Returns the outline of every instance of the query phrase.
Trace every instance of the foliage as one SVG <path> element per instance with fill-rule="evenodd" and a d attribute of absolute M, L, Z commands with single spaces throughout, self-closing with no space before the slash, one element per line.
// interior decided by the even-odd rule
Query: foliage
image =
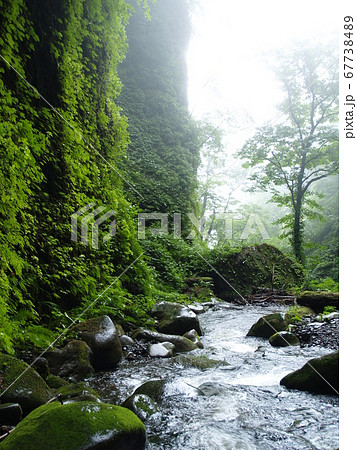
<path fill-rule="evenodd" d="M 0 254 L 0 350 L 12 352 L 12 340 L 22 340 L 19 330 L 40 319 L 50 321 L 54 304 L 58 317 L 66 310 L 87 304 L 105 289 L 113 278 L 122 274 L 122 281 L 132 293 L 146 293 L 149 285 L 149 274 L 143 260 L 134 265 L 130 277 L 123 271 L 143 253 L 136 239 L 134 223 L 135 211 L 124 197 L 121 172 L 115 167 L 124 157 L 129 140 L 126 119 L 114 101 L 119 95 L 122 86 L 117 74 L 117 64 L 124 59 L 127 50 L 126 27 L 133 8 L 123 0 L 81 0 L 46 3 L 38 1 L 0 1 L 0 51 L 4 58 L 0 63 L 0 131 Z M 71 215 L 89 202 L 117 211 L 117 234 L 115 240 L 109 241 L 97 251 L 90 247 L 71 241 Z M 31 327 L 28 332 L 29 340 L 33 335 Z M 101 240 L 105 233 L 104 229 L 100 233 Z M 25 79 L 37 89 L 32 89 Z"/>
<path fill-rule="evenodd" d="M 313 280 L 309 282 L 309 284 L 308 288 L 311 290 L 322 291 L 335 292 L 339 292 L 339 283 L 337 283 L 331 278 L 326 278 L 325 280 L 319 281 Z"/>
<path fill-rule="evenodd" d="M 327 315 L 337 311 L 336 307 L 332 306 L 326 306 L 324 309 L 322 314 L 325 315 Z"/>
<path fill-rule="evenodd" d="M 130 200 L 145 212 L 181 213 L 184 220 L 183 228 L 188 227 L 188 222 L 184 213 L 189 212 L 196 213 L 197 209 L 196 189 L 197 185 L 196 173 L 199 162 L 199 151 L 198 132 L 196 124 L 189 116 L 187 108 L 187 88 L 185 54 L 190 34 L 190 25 L 186 2 L 182 0 L 160 0 L 151 11 L 151 22 L 146 21 L 142 11 L 136 11 L 128 26 L 128 37 L 129 47 L 127 57 L 123 63 L 118 66 L 119 74 L 124 84 L 123 90 L 118 100 L 129 120 L 130 143 L 125 164 L 118 163 L 125 171 L 133 186 L 129 191 Z"/>
<path fill-rule="evenodd" d="M 327 48 L 296 48 L 292 53 L 280 56 L 277 74 L 286 94 L 286 100 L 280 107 L 283 116 L 287 118 L 287 122 L 278 122 L 273 125 L 260 128 L 254 137 L 248 141 L 238 155 L 249 160 L 245 163 L 245 167 L 255 167 L 256 171 L 251 178 L 256 184 L 256 188 L 270 189 L 273 194 L 272 201 L 282 206 L 288 206 L 291 212 L 279 221 L 291 239 L 295 256 L 299 262 L 303 262 L 304 223 L 306 219 L 315 219 L 319 217 L 318 210 L 319 204 L 311 190 L 311 186 L 318 181 L 338 171 L 338 130 L 336 123 L 338 116 L 338 74 L 336 64 L 332 64 L 328 56 L 333 57 L 334 49 Z"/>

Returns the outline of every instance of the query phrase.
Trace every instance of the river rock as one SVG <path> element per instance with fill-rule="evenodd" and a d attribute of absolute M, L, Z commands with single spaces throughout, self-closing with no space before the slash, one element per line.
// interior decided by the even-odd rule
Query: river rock
<path fill-rule="evenodd" d="M 218 395 L 222 395 L 227 393 L 227 386 L 212 382 L 205 382 L 198 387 L 198 389 L 201 395 L 207 396 L 209 397 Z"/>
<path fill-rule="evenodd" d="M 166 302 L 161 302 L 156 304 L 152 311 L 152 313 L 159 321 L 157 328 L 159 332 L 176 335 L 182 335 L 194 328 L 200 336 L 202 333 L 198 319 L 196 314 L 187 307 L 181 304 Z"/>
<path fill-rule="evenodd" d="M 148 350 L 149 356 L 154 357 L 159 357 L 168 358 L 173 356 L 173 352 L 175 348 L 175 345 L 169 342 L 164 342 L 162 343 L 150 344 L 148 348 Z"/>
<path fill-rule="evenodd" d="M 0 425 L 15 425 L 21 421 L 22 417 L 22 411 L 21 406 L 17 403 L 6 403 L 4 404 L 0 404 Z"/>
<path fill-rule="evenodd" d="M 81 383 L 72 384 L 58 388 L 56 391 L 56 394 L 61 394 L 62 399 L 64 402 L 71 401 L 69 402 L 76 401 L 81 401 L 86 399 L 90 399 L 92 401 L 96 401 L 96 402 L 100 401 L 100 397 L 98 393 L 85 382 L 79 382 Z"/>
<path fill-rule="evenodd" d="M 56 348 L 52 349 L 45 354 L 52 373 L 58 376 L 72 379 L 75 381 L 80 381 L 94 374 L 94 369 L 91 363 L 93 360 L 93 352 L 86 342 L 77 340 L 72 340 L 62 349 L 58 349 Z"/>
<path fill-rule="evenodd" d="M 303 306 L 307 306 L 313 309 L 317 313 L 323 312 L 324 308 L 327 306 L 333 306 L 339 308 L 339 293 L 323 292 L 315 292 L 305 291 L 298 296 L 296 300 L 298 304 Z"/>
<path fill-rule="evenodd" d="M 183 337 L 184 337 L 190 340 L 195 344 L 197 348 L 199 348 L 203 349 L 204 347 L 196 330 L 194 329 L 191 330 L 185 333 Z"/>
<path fill-rule="evenodd" d="M 43 357 L 39 357 L 35 359 L 31 366 L 34 370 L 36 370 L 43 379 L 46 380 L 46 378 L 50 375 L 50 371 L 47 359 Z"/>
<path fill-rule="evenodd" d="M 166 380 L 156 379 L 158 380 L 150 380 L 144 383 L 137 388 L 132 395 L 144 394 L 153 399 L 156 403 L 161 403 L 164 397 L 166 385 L 167 384 Z"/>
<path fill-rule="evenodd" d="M 302 368 L 287 375 L 279 383 L 289 389 L 294 389 L 312 392 L 319 394 L 329 394 L 336 395 L 339 387 L 339 352 L 337 351 L 321 357 L 309 360 Z"/>
<path fill-rule="evenodd" d="M 188 308 L 194 312 L 197 315 L 204 313 L 206 310 L 206 308 L 200 304 L 191 304 L 187 306 L 189 307 Z"/>
<path fill-rule="evenodd" d="M 48 386 L 52 389 L 58 389 L 64 386 L 68 386 L 69 384 L 69 382 L 63 378 L 60 377 L 52 374 L 50 374 L 45 380 Z"/>
<path fill-rule="evenodd" d="M 93 352 L 93 365 L 96 370 L 112 369 L 117 365 L 121 358 L 122 354 L 122 350 L 117 330 L 111 319 L 107 316 L 104 316 L 96 318 L 92 318 L 73 327 L 72 332 L 76 334 L 78 338 L 86 342 Z"/>
<path fill-rule="evenodd" d="M 23 420 L 15 429 L 1 444 L 1 450 L 46 450 L 50 449 L 63 450 L 93 449 L 120 450 L 144 450 L 146 443 L 146 433 L 144 425 L 132 411 L 122 407 L 103 403 L 81 402 L 62 405 L 56 402 L 39 407 Z"/>
<path fill-rule="evenodd" d="M 175 335 L 169 335 L 147 330 L 141 329 L 137 329 L 133 334 L 133 338 L 142 339 L 146 341 L 165 342 L 169 342 L 174 344 L 176 352 L 188 352 L 193 350 L 197 348 L 195 344 L 190 340 L 184 337 Z"/>
<path fill-rule="evenodd" d="M 6 403 L 19 403 L 25 416 L 39 406 L 45 403 L 53 397 L 52 392 L 40 375 L 26 363 L 14 357 L 0 353 L 0 386 L 1 402 Z"/>
<path fill-rule="evenodd" d="M 295 334 L 286 331 L 283 331 L 276 333 L 269 338 L 269 342 L 272 346 L 277 347 L 298 346 L 300 345 L 300 342 L 298 338 Z"/>
<path fill-rule="evenodd" d="M 130 347 L 134 347 L 136 345 L 134 340 L 130 337 L 126 335 L 123 335 L 119 337 L 122 346 Z"/>
<path fill-rule="evenodd" d="M 159 412 L 158 408 L 154 401 L 148 396 L 144 394 L 136 394 L 131 396 L 124 402 L 122 406 L 129 409 L 135 413 L 141 420 L 145 421 L 155 413 Z"/>
<path fill-rule="evenodd" d="M 262 317 L 251 327 L 246 336 L 254 336 L 259 337 L 270 338 L 274 334 L 280 331 L 284 331 L 288 325 L 281 313 L 274 313 Z"/>
<path fill-rule="evenodd" d="M 203 355 L 195 355 L 189 354 L 191 355 L 180 355 L 175 357 L 173 361 L 176 363 L 185 367 L 194 367 L 201 370 L 230 365 L 225 361 L 221 360 L 217 360 L 211 359 Z"/>

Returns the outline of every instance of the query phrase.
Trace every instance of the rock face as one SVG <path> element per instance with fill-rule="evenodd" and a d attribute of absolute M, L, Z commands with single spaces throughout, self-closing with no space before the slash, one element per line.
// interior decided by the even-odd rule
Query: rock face
<path fill-rule="evenodd" d="M 37 372 L 24 362 L 8 355 L 0 354 L 0 375 L 1 383 L 0 387 L 1 403 L 19 403 L 25 416 L 33 410 L 45 403 L 53 397 L 52 392 L 45 382 Z"/>
<path fill-rule="evenodd" d="M 285 330 L 287 326 L 287 323 L 283 317 L 280 313 L 273 313 L 275 314 L 270 314 L 262 317 L 252 326 L 248 332 L 247 336 L 254 336 L 259 337 L 270 338 L 274 334 L 281 331 Z"/>
<path fill-rule="evenodd" d="M 277 347 L 297 346 L 301 345 L 300 344 L 298 337 L 294 334 L 289 332 L 283 331 L 276 333 L 269 338 L 269 342 L 272 346 Z"/>
<path fill-rule="evenodd" d="M 91 363 L 93 359 L 93 352 L 85 341 L 72 340 L 62 349 L 53 349 L 47 352 L 46 356 L 52 373 L 60 377 L 71 378 L 76 381 L 80 381 L 95 374 Z"/>
<path fill-rule="evenodd" d="M 79 339 L 85 341 L 91 349 L 93 353 L 93 365 L 96 370 L 102 370 L 114 368 L 120 360 L 122 355 L 122 349 L 117 330 L 111 319 L 107 316 L 103 316 L 96 318 L 90 319 L 73 327 L 72 332 L 76 334 Z"/>
<path fill-rule="evenodd" d="M 176 352 L 188 352 L 193 350 L 197 348 L 195 344 L 190 340 L 184 337 L 175 335 L 171 335 L 163 334 L 155 332 L 148 330 L 140 329 L 133 333 L 133 337 L 138 339 L 142 339 L 146 341 L 153 341 L 162 343 L 167 342 L 174 344 Z"/>
<path fill-rule="evenodd" d="M 180 304 L 166 302 L 162 302 L 154 306 L 152 313 L 159 321 L 157 328 L 159 332 L 164 333 L 183 336 L 182 335 L 189 331 L 195 329 L 200 336 L 202 333 L 197 316 L 192 310 L 185 306 Z"/>
<path fill-rule="evenodd" d="M 283 378 L 280 382 L 281 385 L 285 386 L 289 389 L 296 389 L 321 394 L 328 394 L 337 395 L 339 384 L 339 353 L 337 351 L 319 358 L 312 359 L 300 369 L 289 374 Z"/>
<path fill-rule="evenodd" d="M 144 450 L 146 441 L 146 434 L 144 425 L 133 412 L 121 407 L 102 403 L 79 402 L 67 404 L 53 403 L 41 406 L 24 419 L 6 439 L 1 444 L 1 450 L 46 450 L 50 449 L 63 450 L 94 449 L 119 450 Z"/>
<path fill-rule="evenodd" d="M 314 292 L 306 291 L 297 297 L 297 303 L 300 305 L 309 307 L 315 311 L 313 312 L 319 313 L 323 311 L 326 306 L 333 306 L 339 308 L 339 293 L 319 292 Z"/>

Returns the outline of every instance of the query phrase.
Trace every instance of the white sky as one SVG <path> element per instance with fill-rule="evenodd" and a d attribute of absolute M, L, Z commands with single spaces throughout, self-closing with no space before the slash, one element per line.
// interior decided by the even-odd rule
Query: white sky
<path fill-rule="evenodd" d="M 312 42 L 330 40 L 334 38 L 338 41 L 338 33 L 342 17 L 336 0 L 301 0 L 297 1 L 279 0 L 268 1 L 260 0 L 242 2 L 238 0 L 199 0 L 200 5 L 193 17 L 193 33 L 187 57 L 189 80 L 189 105 L 194 117 L 201 119 L 207 116 L 217 127 L 222 121 L 221 115 L 233 118 L 233 124 L 221 123 L 225 133 L 224 141 L 226 153 L 228 157 L 228 172 L 232 173 L 231 164 L 236 168 L 240 164 L 231 157 L 253 134 L 256 127 L 277 117 L 275 106 L 282 102 L 283 96 L 268 63 L 272 52 L 288 47 L 292 41 L 307 41 Z M 250 196 L 239 188 L 235 194 L 236 198 L 244 202 L 252 201 Z M 223 185 L 220 189 L 221 194 L 228 190 Z"/>
<path fill-rule="evenodd" d="M 194 32 L 188 54 L 189 80 L 189 95 L 190 107 L 195 117 L 200 118 L 208 113 L 231 111 L 247 111 L 257 124 L 270 120 L 274 112 L 274 105 L 280 102 L 279 86 L 275 81 L 272 73 L 268 70 L 264 61 L 272 50 L 282 48 L 292 40 L 308 40 L 313 41 L 323 36 L 336 34 L 340 24 L 337 1 L 323 0 L 302 0 L 296 1 L 280 0 L 270 1 L 258 0 L 254 1 L 224 0 L 200 0 L 201 8 L 193 17 Z"/>

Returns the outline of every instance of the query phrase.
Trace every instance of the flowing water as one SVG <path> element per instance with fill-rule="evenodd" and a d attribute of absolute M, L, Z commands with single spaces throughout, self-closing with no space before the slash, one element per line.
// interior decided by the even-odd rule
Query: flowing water
<path fill-rule="evenodd" d="M 221 304 L 199 316 L 204 335 L 202 339 L 205 348 L 189 354 L 204 355 L 212 359 L 225 360 L 229 365 L 203 370 L 191 367 L 185 367 L 172 359 L 154 359 L 132 362 L 123 362 L 117 371 L 97 375 L 92 384 L 101 392 L 105 400 L 120 405 L 140 384 L 153 379 L 167 379 L 164 399 L 160 406 L 160 412 L 153 415 L 146 423 L 149 450 L 207 450 L 330 449 L 336 449 L 338 445 L 338 401 L 336 397 L 317 395 L 305 392 L 290 391 L 279 385 L 280 380 L 288 373 L 301 367 L 309 359 L 327 354 L 330 350 L 319 347 L 302 349 L 298 347 L 274 348 L 264 339 L 245 336 L 249 329 L 261 316 L 282 309 L 277 307 L 236 307 L 226 304 Z M 261 344 L 266 347 L 265 351 L 255 351 Z"/>

